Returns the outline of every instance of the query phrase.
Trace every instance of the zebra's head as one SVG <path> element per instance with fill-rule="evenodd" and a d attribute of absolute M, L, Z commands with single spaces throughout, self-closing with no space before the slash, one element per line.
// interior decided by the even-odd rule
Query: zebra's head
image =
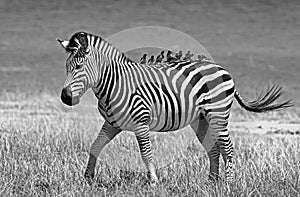
<path fill-rule="evenodd" d="M 61 99 L 64 104 L 71 106 L 78 104 L 81 96 L 90 88 L 95 84 L 96 80 L 97 73 L 97 69 L 95 63 L 91 57 L 92 55 L 91 48 L 88 43 L 87 33 L 83 32 L 75 33 L 69 40 L 64 40 L 56 39 L 66 51 L 66 52 L 70 54 L 66 61 L 67 78 L 63 86 L 61 94 Z"/>

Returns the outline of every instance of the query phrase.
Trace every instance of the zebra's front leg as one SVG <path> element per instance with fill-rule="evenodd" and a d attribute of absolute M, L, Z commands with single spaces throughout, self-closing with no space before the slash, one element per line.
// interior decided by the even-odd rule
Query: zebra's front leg
<path fill-rule="evenodd" d="M 143 126 L 139 128 L 137 132 L 135 132 L 136 136 L 138 142 L 141 155 L 142 158 L 144 163 L 145 163 L 147 169 L 150 177 L 151 184 L 155 184 L 159 181 L 158 180 L 156 173 L 156 170 L 153 161 L 152 153 L 151 148 L 151 144 L 149 130 L 148 126 Z"/>
<path fill-rule="evenodd" d="M 121 132 L 121 129 L 112 127 L 108 122 L 105 122 L 97 137 L 93 143 L 91 147 L 89 157 L 87 166 L 85 172 L 84 176 L 90 185 L 94 176 L 95 167 L 97 159 L 97 158 L 104 147 L 107 144 L 119 133 Z"/>

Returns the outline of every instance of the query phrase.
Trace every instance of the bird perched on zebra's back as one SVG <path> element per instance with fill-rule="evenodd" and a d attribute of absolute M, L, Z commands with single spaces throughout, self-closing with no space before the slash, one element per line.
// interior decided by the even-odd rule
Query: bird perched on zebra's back
<path fill-rule="evenodd" d="M 203 55 L 198 55 L 198 59 L 196 60 L 201 61 L 211 61 L 211 59 L 202 54 Z"/>
<path fill-rule="evenodd" d="M 147 54 L 143 54 L 142 58 L 140 60 L 141 65 L 142 64 L 146 64 L 147 60 Z"/>
<path fill-rule="evenodd" d="M 177 60 L 180 60 L 182 56 L 183 55 L 182 50 L 179 50 L 178 54 L 177 52 L 175 56 Z"/>
<path fill-rule="evenodd" d="M 160 51 L 162 52 L 157 56 L 155 63 L 156 64 L 157 63 L 161 63 L 164 57 L 164 51 Z"/>
<path fill-rule="evenodd" d="M 151 55 L 150 59 L 148 60 L 148 64 L 153 64 L 155 60 L 154 55 Z"/>
<path fill-rule="evenodd" d="M 185 60 L 192 60 L 192 58 L 194 55 L 194 53 L 193 55 L 189 49 L 187 53 L 186 53 L 184 58 L 182 59 Z"/>
<path fill-rule="evenodd" d="M 169 50 L 168 51 L 166 57 L 167 58 L 165 62 L 166 62 L 170 63 L 175 61 L 176 60 L 178 59 L 172 56 L 173 52 Z"/>
<path fill-rule="evenodd" d="M 198 54 L 197 57 L 198 58 L 197 61 L 204 61 L 202 60 L 206 57 L 203 55 Z"/>

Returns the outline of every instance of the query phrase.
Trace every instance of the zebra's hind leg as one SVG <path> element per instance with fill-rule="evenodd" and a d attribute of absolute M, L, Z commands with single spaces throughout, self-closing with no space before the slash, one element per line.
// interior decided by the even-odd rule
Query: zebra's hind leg
<path fill-rule="evenodd" d="M 232 182 L 234 177 L 233 166 L 233 145 L 228 133 L 228 131 L 227 130 L 227 134 L 224 134 L 219 137 L 219 140 L 218 140 L 221 152 L 225 165 L 225 170 L 226 180 L 229 184 L 230 183 Z"/>
<path fill-rule="evenodd" d="M 209 127 L 209 124 L 202 114 L 201 114 L 198 119 L 195 119 L 190 125 L 194 132 L 195 132 L 198 139 L 202 144 L 206 151 L 208 155 L 210 163 L 210 167 L 209 180 L 213 182 L 217 181 L 219 177 L 219 164 L 220 150 L 219 146 L 217 142 L 217 137 L 218 139 L 216 132 Z"/>
<path fill-rule="evenodd" d="M 224 112 L 211 112 L 211 113 L 207 115 L 210 127 L 214 131 L 216 132 L 217 138 L 217 144 L 219 148 L 219 152 L 221 152 L 225 165 L 225 172 L 227 184 L 233 181 L 234 174 L 233 171 L 233 145 L 230 138 L 227 127 L 228 126 L 229 110 L 230 109 L 227 110 L 222 111 Z"/>
<path fill-rule="evenodd" d="M 84 176 L 90 185 L 94 176 L 95 167 L 97 159 L 97 158 L 99 155 L 104 146 L 110 142 L 117 134 L 121 132 L 121 129 L 112 127 L 108 122 L 105 122 L 97 137 L 93 143 L 90 150 L 90 153 L 87 166 L 85 172 Z"/>
<path fill-rule="evenodd" d="M 145 164 L 148 171 L 148 173 L 150 177 L 151 184 L 154 185 L 158 182 L 158 177 L 157 179 L 156 170 L 153 161 L 151 146 L 150 136 L 149 133 L 149 129 L 147 125 L 142 125 L 144 126 L 139 127 L 137 131 L 135 133 L 139 146 L 140 151 L 142 159 Z"/>

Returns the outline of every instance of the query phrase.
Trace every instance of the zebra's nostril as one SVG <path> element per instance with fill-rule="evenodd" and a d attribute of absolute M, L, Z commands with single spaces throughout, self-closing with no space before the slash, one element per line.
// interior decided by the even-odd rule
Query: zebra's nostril
<path fill-rule="evenodd" d="M 65 87 L 64 89 L 63 87 L 62 94 L 63 94 L 68 97 L 72 97 L 72 95 L 71 91 L 69 87 Z"/>

